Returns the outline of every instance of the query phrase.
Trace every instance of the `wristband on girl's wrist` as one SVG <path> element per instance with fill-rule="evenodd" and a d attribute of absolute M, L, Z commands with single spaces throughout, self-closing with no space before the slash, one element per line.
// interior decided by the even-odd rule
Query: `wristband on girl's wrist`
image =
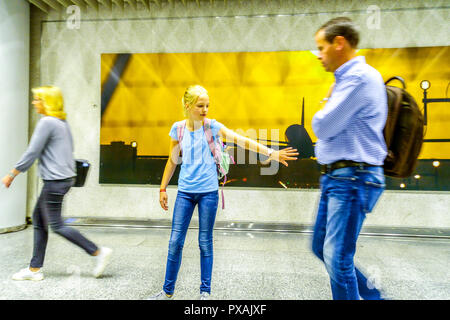
<path fill-rule="evenodd" d="M 162 192 L 166 192 L 166 189 L 160 189 L 160 194 Z"/>

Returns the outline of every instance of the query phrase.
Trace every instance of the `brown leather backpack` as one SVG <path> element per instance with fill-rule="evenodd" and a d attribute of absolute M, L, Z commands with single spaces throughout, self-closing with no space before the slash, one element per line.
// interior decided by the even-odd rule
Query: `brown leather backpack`
<path fill-rule="evenodd" d="M 410 176 L 413 172 L 417 164 L 417 160 L 423 143 L 424 135 L 424 118 L 414 98 L 405 90 L 406 86 L 404 80 L 400 77 L 392 77 L 385 82 L 387 92 L 388 104 L 388 114 L 386 124 L 384 130 L 384 135 L 388 151 L 387 157 L 384 162 L 384 173 L 388 176 L 398 178 L 405 178 Z M 402 83 L 403 88 L 386 85 L 393 80 L 398 80 Z"/>

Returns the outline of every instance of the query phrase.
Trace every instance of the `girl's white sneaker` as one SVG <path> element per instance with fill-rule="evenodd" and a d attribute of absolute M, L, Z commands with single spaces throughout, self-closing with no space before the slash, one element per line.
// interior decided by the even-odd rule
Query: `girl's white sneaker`
<path fill-rule="evenodd" d="M 206 292 L 202 292 L 200 295 L 199 300 L 209 300 L 210 298 L 210 294 Z"/>
<path fill-rule="evenodd" d="M 169 296 L 162 290 L 156 294 L 146 299 L 147 300 L 171 300 L 173 299 L 173 295 Z"/>

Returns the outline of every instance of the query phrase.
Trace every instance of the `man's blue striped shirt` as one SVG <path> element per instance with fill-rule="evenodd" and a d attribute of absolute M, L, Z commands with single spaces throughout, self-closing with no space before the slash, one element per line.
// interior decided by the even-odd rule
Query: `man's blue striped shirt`
<path fill-rule="evenodd" d="M 375 165 L 382 165 L 387 153 L 383 132 L 387 116 L 387 94 L 383 80 L 379 72 L 367 64 L 363 56 L 358 56 L 341 65 L 334 73 L 335 77 L 335 85 L 333 91 L 324 108 L 317 112 L 312 119 L 312 128 L 318 139 L 315 148 L 315 154 L 319 163 L 328 164 L 341 160 L 352 160 L 358 162 L 364 162 Z"/>

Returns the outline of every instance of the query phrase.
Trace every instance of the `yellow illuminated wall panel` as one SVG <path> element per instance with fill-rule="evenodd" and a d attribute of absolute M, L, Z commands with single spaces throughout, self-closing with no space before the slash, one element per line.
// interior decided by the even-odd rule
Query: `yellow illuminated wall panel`
<path fill-rule="evenodd" d="M 314 53 L 309 51 L 286 51 L 282 52 L 181 53 L 133 54 L 109 102 L 102 118 L 101 133 L 101 144 L 108 144 L 113 141 L 138 142 L 138 155 L 168 155 L 170 126 L 176 121 L 183 119 L 181 98 L 187 86 L 198 83 L 208 89 L 210 96 L 209 118 L 217 119 L 231 129 L 254 130 L 266 129 L 270 133 L 270 129 L 279 129 L 280 140 L 284 140 L 284 132 L 291 125 L 301 123 L 301 99 L 305 97 L 305 127 L 314 142 L 316 138 L 311 128 L 311 119 L 320 107 L 319 103 L 334 80 L 333 74 L 325 72 Z M 407 88 L 422 109 L 422 91 L 419 85 L 421 80 L 428 79 L 431 83 L 429 97 L 444 98 L 450 77 L 449 61 L 449 47 L 427 47 L 423 48 L 362 49 L 357 53 L 365 56 L 368 63 L 379 70 L 385 80 L 393 76 L 402 76 L 407 84 Z M 433 103 L 428 106 L 428 125 L 426 139 L 449 139 L 450 110 L 445 103 Z M 425 143 L 420 158 L 450 158 L 448 143 Z M 103 86 L 117 58 L 117 54 L 103 54 L 101 60 L 101 82 Z"/>

